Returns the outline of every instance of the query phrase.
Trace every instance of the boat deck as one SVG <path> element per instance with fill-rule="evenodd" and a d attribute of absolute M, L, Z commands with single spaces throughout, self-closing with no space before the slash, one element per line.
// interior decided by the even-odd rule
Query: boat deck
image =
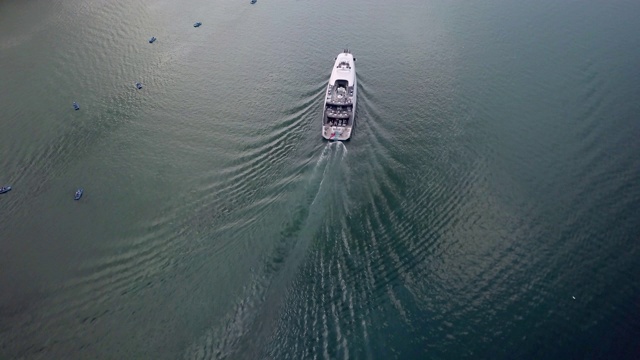
<path fill-rule="evenodd" d="M 330 106 L 327 106 L 325 110 L 325 114 L 329 117 L 336 118 L 348 118 L 352 115 L 352 111 L 350 109 L 344 110 L 342 110 L 336 109 Z"/>
<path fill-rule="evenodd" d="M 345 105 L 352 104 L 353 100 L 353 86 L 349 87 L 348 89 L 344 87 L 336 85 L 329 85 L 327 93 L 327 103 L 335 105 Z"/>

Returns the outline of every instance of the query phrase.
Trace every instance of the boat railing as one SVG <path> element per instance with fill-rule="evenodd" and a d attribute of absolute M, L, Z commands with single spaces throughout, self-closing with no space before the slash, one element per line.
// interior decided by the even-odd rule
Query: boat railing
<path fill-rule="evenodd" d="M 341 110 L 337 110 L 330 107 L 326 107 L 326 113 L 328 116 L 341 117 L 350 117 L 352 114 L 352 109 Z"/>
<path fill-rule="evenodd" d="M 345 97 L 347 98 L 335 99 L 337 98 L 332 98 L 328 99 L 328 104 L 337 105 L 348 105 L 352 104 L 352 99 L 349 97 Z"/>

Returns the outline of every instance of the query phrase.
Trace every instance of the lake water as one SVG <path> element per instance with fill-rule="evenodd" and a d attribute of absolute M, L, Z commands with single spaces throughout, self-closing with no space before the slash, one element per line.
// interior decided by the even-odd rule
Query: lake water
<path fill-rule="evenodd" d="M 0 9 L 0 184 L 14 187 L 0 198 L 0 359 L 633 359 L 640 354 L 640 1 L 377 1 L 259 0 L 254 6 L 247 1 L 1 0 Z M 323 95 L 336 54 L 349 47 L 357 59 L 358 105 L 354 137 L 347 143 L 324 142 L 320 130 Z M 78 186 L 86 190 L 80 202 L 72 199 Z"/>

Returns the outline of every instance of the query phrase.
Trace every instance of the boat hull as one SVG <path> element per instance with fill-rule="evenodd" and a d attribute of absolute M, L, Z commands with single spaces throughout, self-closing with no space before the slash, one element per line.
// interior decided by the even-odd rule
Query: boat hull
<path fill-rule="evenodd" d="M 345 141 L 350 139 L 354 130 L 357 104 L 357 82 L 355 66 L 355 59 L 349 51 L 347 50 L 337 56 L 327 88 L 324 102 L 322 118 L 322 135 L 324 139 L 336 141 Z"/>

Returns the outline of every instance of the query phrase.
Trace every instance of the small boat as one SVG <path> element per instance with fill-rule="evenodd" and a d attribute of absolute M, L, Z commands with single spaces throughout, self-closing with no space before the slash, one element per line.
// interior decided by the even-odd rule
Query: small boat
<path fill-rule="evenodd" d="M 142 85 L 140 82 L 138 82 L 134 85 L 136 85 L 137 89 L 142 89 L 143 86 Z"/>
<path fill-rule="evenodd" d="M 202 24 L 202 22 L 197 22 L 192 26 L 196 27 L 200 27 Z"/>
<path fill-rule="evenodd" d="M 11 186 L 2 186 L 4 187 L 0 187 L 0 194 L 2 194 L 6 193 L 12 189 Z"/>
<path fill-rule="evenodd" d="M 157 39 L 156 37 L 152 37 L 149 39 L 149 43 L 152 43 L 156 41 Z"/>
<path fill-rule="evenodd" d="M 74 200 L 78 200 L 82 197 L 83 193 L 83 188 L 79 188 L 75 193 L 74 198 Z"/>
<path fill-rule="evenodd" d="M 73 102 L 73 107 L 75 110 L 79 110 L 80 108 L 80 107 L 77 102 Z"/>
<path fill-rule="evenodd" d="M 251 4 L 255 4 L 257 1 L 258 0 L 251 0 Z"/>

